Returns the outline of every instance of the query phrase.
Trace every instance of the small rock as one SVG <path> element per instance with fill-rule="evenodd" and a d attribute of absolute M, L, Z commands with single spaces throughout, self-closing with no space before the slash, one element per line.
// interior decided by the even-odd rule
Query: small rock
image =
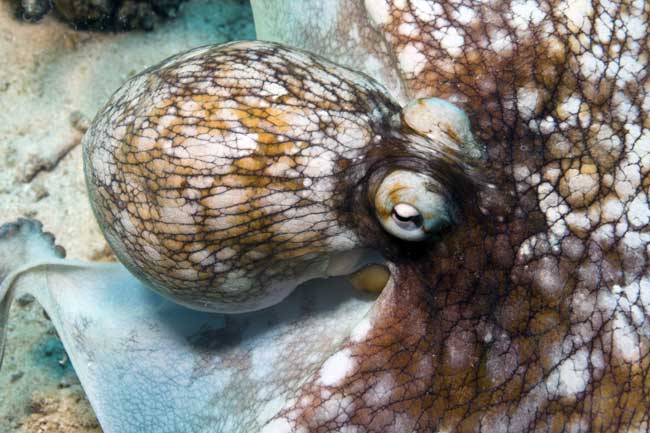
<path fill-rule="evenodd" d="M 25 294 L 21 296 L 16 300 L 16 301 L 19 307 L 25 307 L 32 304 L 35 300 L 34 296 L 30 294 Z"/>
<path fill-rule="evenodd" d="M 67 376 L 65 376 L 59 381 L 58 386 L 59 389 L 63 389 L 68 388 L 73 385 L 73 381 L 72 383 Z"/>
<path fill-rule="evenodd" d="M 153 30 L 158 21 L 178 17 L 180 7 L 185 0 L 20 0 L 20 5 L 17 11 L 17 17 L 34 22 L 39 20 L 53 8 L 59 15 L 76 29 L 89 29 L 105 31 L 140 29 L 148 31 Z M 65 40 L 66 48 L 73 48 L 77 46 L 76 40 Z"/>
<path fill-rule="evenodd" d="M 82 112 L 77 110 L 70 114 L 70 122 L 74 128 L 81 132 L 85 132 L 90 126 L 90 120 Z"/>
<path fill-rule="evenodd" d="M 91 255 L 91 260 L 94 261 L 115 262 L 117 260 L 112 250 L 108 244 L 104 244 L 102 248 L 94 251 Z"/>
<path fill-rule="evenodd" d="M 32 186 L 32 190 L 34 194 L 35 201 L 37 202 L 48 196 L 49 196 L 49 192 L 44 186 L 39 184 L 40 185 L 34 185 Z"/>
<path fill-rule="evenodd" d="M 51 0 L 21 0 L 19 8 L 17 12 L 19 16 L 23 19 L 27 21 L 34 22 L 38 21 L 45 15 L 49 12 L 52 7 Z"/>
<path fill-rule="evenodd" d="M 120 29 L 129 30 L 139 28 L 148 31 L 153 30 L 156 20 L 156 14 L 150 4 L 146 3 L 132 1 L 126 0 L 119 8 L 116 15 L 116 23 Z"/>
<path fill-rule="evenodd" d="M 28 155 L 26 164 L 24 168 L 21 172 L 17 174 L 16 178 L 19 182 L 26 183 L 30 182 L 40 171 L 47 170 L 51 168 L 49 162 L 45 159 L 33 153 Z"/>
<path fill-rule="evenodd" d="M 110 0 L 53 0 L 54 7 L 66 20 L 72 24 L 83 28 L 109 20 L 113 10 L 113 2 Z"/>
<path fill-rule="evenodd" d="M 10 379 L 10 383 L 14 383 L 21 379 L 24 375 L 24 372 L 20 371 L 11 375 Z"/>
<path fill-rule="evenodd" d="M 37 414 L 45 413 L 45 405 L 46 407 L 44 400 L 39 397 L 35 397 L 33 396 L 29 403 L 28 402 L 27 409 L 28 413 Z"/>

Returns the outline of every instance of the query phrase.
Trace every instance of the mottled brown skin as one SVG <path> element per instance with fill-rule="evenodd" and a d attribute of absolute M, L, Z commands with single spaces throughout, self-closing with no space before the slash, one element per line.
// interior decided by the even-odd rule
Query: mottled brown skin
<path fill-rule="evenodd" d="M 378 224 L 369 200 L 377 183 L 391 170 L 402 167 L 429 174 L 443 184 L 452 204 L 454 195 L 467 195 L 474 187 L 466 172 L 474 168 L 462 154 L 417 134 L 400 120 L 400 106 L 374 80 L 310 54 L 267 43 L 242 42 L 201 48 L 165 60 L 125 84 L 98 115 L 84 139 L 85 170 L 93 209 L 107 238 L 120 260 L 136 275 L 162 293 L 185 305 L 205 310 L 231 313 L 259 309 L 280 301 L 297 282 L 327 274 L 329 260 L 358 248 L 378 248 L 388 255 L 399 256 L 412 247 L 392 242 Z M 414 141 L 429 148 L 427 152 L 411 149 Z"/>
<path fill-rule="evenodd" d="M 397 58 L 409 44 L 415 44 L 422 57 L 418 68 L 399 67 L 410 96 L 437 96 L 455 101 L 470 115 L 477 136 L 488 148 L 488 172 L 498 188 L 481 196 L 485 218 L 469 219 L 416 260 L 401 260 L 393 270 L 394 283 L 384 291 L 374 311 L 371 328 L 361 341 L 352 340 L 340 350 L 354 367 L 336 384 L 325 385 L 318 372 L 269 425 L 269 431 L 351 432 L 650 432 L 650 345 L 648 327 L 649 230 L 647 196 L 649 191 L 650 83 L 648 76 L 650 3 L 572 2 L 586 12 L 578 13 L 560 2 L 532 1 L 541 16 L 514 2 L 423 2 L 431 9 L 428 16 L 408 1 L 400 8 L 393 2 L 374 2 L 386 5 L 388 19 L 374 24 Z M 460 44 L 444 38 L 452 29 L 463 37 Z M 602 21 L 616 27 L 609 35 L 602 28 Z M 404 32 L 404 23 L 411 23 L 412 32 Z M 604 64 L 592 63 L 589 53 Z M 318 52 L 318 43 L 308 47 Z"/>

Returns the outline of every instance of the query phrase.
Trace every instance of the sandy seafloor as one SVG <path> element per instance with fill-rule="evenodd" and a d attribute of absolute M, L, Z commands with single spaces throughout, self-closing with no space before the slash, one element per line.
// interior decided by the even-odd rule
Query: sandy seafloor
<path fill-rule="evenodd" d="M 0 224 L 22 217 L 32 217 L 43 221 L 45 230 L 52 232 L 71 258 L 87 260 L 112 260 L 112 255 L 97 226 L 87 200 L 83 176 L 80 140 L 83 128 L 121 83 L 137 72 L 173 54 L 196 46 L 233 40 L 255 38 L 250 6 L 243 0 L 191 0 L 182 6 L 179 17 L 159 26 L 152 32 L 105 33 L 76 31 L 51 14 L 35 25 L 14 19 L 15 4 L 6 0 L 0 0 Z M 5 361 L 0 373 L 0 433 L 14 432 L 57 433 L 97 432 L 101 430 L 53 327 L 38 304 L 26 298 L 14 304 L 11 312 Z"/>

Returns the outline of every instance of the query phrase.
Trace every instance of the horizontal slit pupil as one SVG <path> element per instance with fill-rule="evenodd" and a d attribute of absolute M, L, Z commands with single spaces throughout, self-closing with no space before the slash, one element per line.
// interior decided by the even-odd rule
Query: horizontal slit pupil
<path fill-rule="evenodd" d="M 413 220 L 418 217 L 416 216 L 409 216 L 405 217 L 399 214 L 399 213 L 395 213 L 396 217 L 401 221 L 405 221 L 404 222 Z"/>
<path fill-rule="evenodd" d="M 410 216 L 405 216 L 401 215 L 395 210 L 393 210 L 393 214 L 397 221 L 403 223 L 411 223 L 413 227 L 419 227 L 423 224 L 423 220 L 422 216 L 418 214 Z"/>

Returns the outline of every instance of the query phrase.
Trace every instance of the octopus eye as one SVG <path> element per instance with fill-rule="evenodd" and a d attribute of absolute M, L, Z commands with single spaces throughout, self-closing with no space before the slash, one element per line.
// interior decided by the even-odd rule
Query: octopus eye
<path fill-rule="evenodd" d="M 440 192 L 440 186 L 430 177 L 416 172 L 405 170 L 397 170 L 388 174 L 381 182 L 375 193 L 374 199 L 375 213 L 381 225 L 388 233 L 397 238 L 407 241 L 421 241 L 427 239 L 452 221 L 447 197 Z"/>

